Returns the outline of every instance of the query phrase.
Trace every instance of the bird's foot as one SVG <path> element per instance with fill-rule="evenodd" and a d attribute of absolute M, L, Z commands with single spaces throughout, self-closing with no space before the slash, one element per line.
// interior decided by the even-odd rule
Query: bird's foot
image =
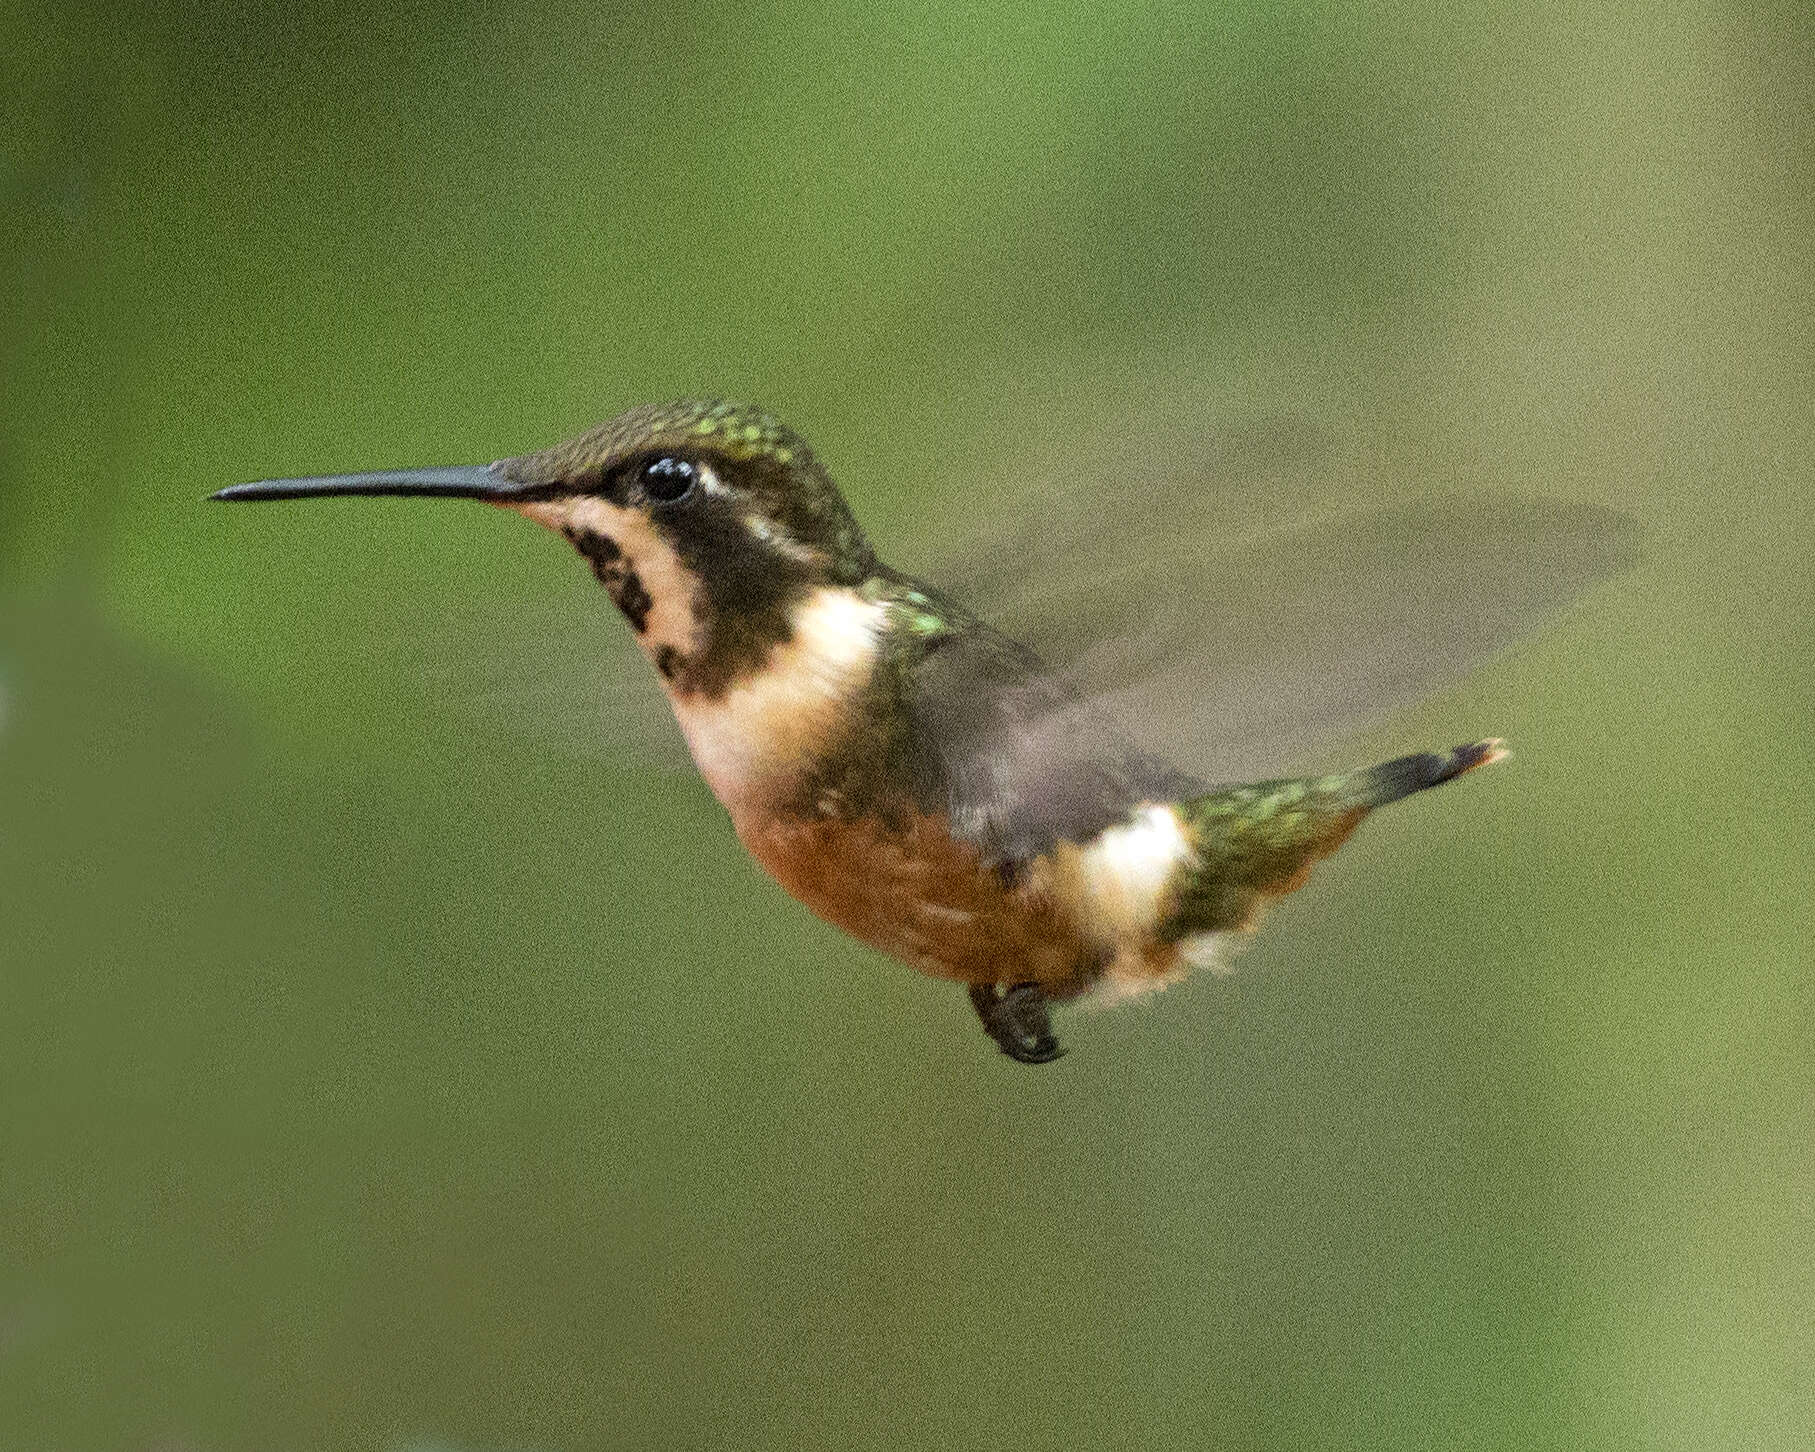
<path fill-rule="evenodd" d="M 969 990 L 971 1002 L 985 1030 L 1006 1055 L 1021 1063 L 1032 1064 L 1048 1063 L 1065 1053 L 1052 1030 L 1049 1000 L 1040 986 L 1030 981 L 1013 985 L 972 985 Z"/>

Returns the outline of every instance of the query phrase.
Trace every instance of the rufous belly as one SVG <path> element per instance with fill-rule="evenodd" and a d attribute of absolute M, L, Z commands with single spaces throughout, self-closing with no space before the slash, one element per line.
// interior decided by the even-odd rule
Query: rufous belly
<path fill-rule="evenodd" d="M 972 983 L 1037 982 L 1057 996 L 1069 996 L 1088 988 L 1105 966 L 1103 953 L 1090 943 L 1069 908 L 1051 890 L 1037 869 L 1012 886 L 981 862 L 975 850 L 951 837 L 940 816 L 911 815 L 898 819 L 766 818 L 739 822 L 739 836 L 748 850 L 784 889 L 824 919 L 866 943 L 930 975 Z"/>

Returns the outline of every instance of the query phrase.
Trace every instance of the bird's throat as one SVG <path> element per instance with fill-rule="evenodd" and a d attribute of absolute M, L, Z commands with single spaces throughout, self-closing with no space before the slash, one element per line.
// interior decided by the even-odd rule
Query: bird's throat
<path fill-rule="evenodd" d="M 744 811 L 760 810 L 798 793 L 802 777 L 852 725 L 853 705 L 871 679 L 889 609 L 849 587 L 826 585 L 800 597 L 788 613 L 789 635 L 771 647 L 761 665 L 740 674 L 719 694 L 669 692 L 674 711 L 701 774 L 737 819 Z"/>
<path fill-rule="evenodd" d="M 523 504 L 520 512 L 569 539 L 624 615 L 658 673 L 701 774 L 734 815 L 795 790 L 801 770 L 818 758 L 847 720 L 853 702 L 869 679 L 888 618 L 888 606 L 845 584 L 801 584 L 758 612 L 728 608 L 707 588 L 700 573 L 644 514 L 598 498 L 580 497 Z"/>
<path fill-rule="evenodd" d="M 684 564 L 677 552 L 643 514 L 599 498 L 582 496 L 526 503 L 517 507 L 527 517 L 564 536 L 582 556 L 632 628 L 641 647 L 668 681 L 709 645 L 700 607 L 702 593 L 698 576 Z"/>

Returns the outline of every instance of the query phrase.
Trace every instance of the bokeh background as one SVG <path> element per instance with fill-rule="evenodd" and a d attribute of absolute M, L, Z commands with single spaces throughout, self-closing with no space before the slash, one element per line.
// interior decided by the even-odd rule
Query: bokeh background
<path fill-rule="evenodd" d="M 251 4 L 17 6 L 0 25 L 0 277 L 0 1447 L 28 1449 L 776 1447 L 1807 1448 L 1815 1434 L 1810 710 L 1815 500 L 1815 32 L 1804 4 L 1347 5 L 835 6 Z M 605 617 L 569 553 L 492 511 L 421 503 L 232 510 L 199 502 L 219 484 L 277 473 L 492 459 L 562 438 L 634 402 L 698 392 L 760 397 L 815 440 L 886 548 L 906 564 L 961 490 L 1011 475 L 1017 450 L 1163 424 L 1176 437 L 1286 415 L 1329 441 L 1316 488 L 1338 505 L 1379 490 L 1517 490 L 1618 508 L 1647 530 L 1642 563 L 1466 683 L 1332 750 L 1353 761 L 1500 732 L 1516 760 L 1375 823 L 1277 916 L 1232 979 L 1202 979 L 1132 1012 L 1066 1018 L 1071 1056 L 1033 1072 L 991 1053 L 960 999 L 817 925 L 748 866 L 697 780 L 637 765 L 601 708 L 591 752 L 535 729 L 535 675 Z M 475 713 L 461 670 L 508 682 Z"/>

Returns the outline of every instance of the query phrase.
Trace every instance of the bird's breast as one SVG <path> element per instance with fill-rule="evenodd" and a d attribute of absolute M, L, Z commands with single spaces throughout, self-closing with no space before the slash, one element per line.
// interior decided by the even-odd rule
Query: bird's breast
<path fill-rule="evenodd" d="M 785 889 L 821 917 L 864 942 L 934 976 L 970 982 L 1037 981 L 1062 994 L 1082 988 L 1094 975 L 1098 961 L 1071 914 L 1041 883 L 1010 883 L 982 863 L 973 847 L 953 839 L 942 817 L 923 814 L 865 818 L 758 816 L 749 813 L 737 822 L 740 839 L 765 870 Z"/>
<path fill-rule="evenodd" d="M 847 588 L 826 586 L 804 597 L 790 612 L 790 636 L 771 650 L 763 665 L 712 696 L 671 692 L 673 710 L 701 775 L 733 815 L 786 793 L 845 723 L 852 699 L 869 682 L 888 608 Z"/>

